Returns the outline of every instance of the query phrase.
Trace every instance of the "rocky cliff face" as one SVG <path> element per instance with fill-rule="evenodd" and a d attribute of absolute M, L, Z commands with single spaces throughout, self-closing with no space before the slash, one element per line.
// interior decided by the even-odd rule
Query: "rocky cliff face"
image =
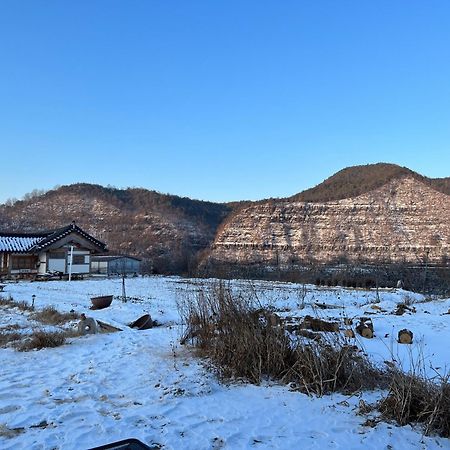
<path fill-rule="evenodd" d="M 340 261 L 367 262 L 390 262 L 416 264 L 430 263 L 439 264 L 445 263 L 450 255 L 450 195 L 439 192 L 409 175 L 391 181 L 377 189 L 354 198 L 318 203 L 273 200 L 247 206 L 230 215 L 220 227 L 209 254 L 203 264 L 230 265 L 258 265 L 282 267 L 308 262 L 335 263 Z"/>

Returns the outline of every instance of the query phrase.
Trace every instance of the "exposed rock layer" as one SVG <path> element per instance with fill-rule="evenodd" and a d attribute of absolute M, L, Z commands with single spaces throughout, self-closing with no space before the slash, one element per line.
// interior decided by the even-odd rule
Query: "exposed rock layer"
<path fill-rule="evenodd" d="M 212 246 L 211 252 L 205 261 L 216 264 L 259 264 L 285 267 L 292 264 L 312 261 L 324 263 L 336 262 L 340 260 L 364 262 L 406 262 L 410 264 L 445 264 L 450 253 L 450 196 L 439 192 L 411 176 L 393 180 L 380 188 L 354 198 L 320 203 L 314 203 L 271 200 L 244 207 L 230 216 L 220 228 Z"/>

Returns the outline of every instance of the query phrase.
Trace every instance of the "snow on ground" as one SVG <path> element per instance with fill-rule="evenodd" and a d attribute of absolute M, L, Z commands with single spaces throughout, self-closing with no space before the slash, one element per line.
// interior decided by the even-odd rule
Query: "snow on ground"
<path fill-rule="evenodd" d="M 367 416 L 357 415 L 359 399 L 374 402 L 381 393 L 368 393 L 348 398 L 342 395 L 311 398 L 282 386 L 269 383 L 259 386 L 240 384 L 221 384 L 188 349 L 178 344 L 181 333 L 180 320 L 176 305 L 177 300 L 193 293 L 200 285 L 212 281 L 188 280 L 172 276 L 126 279 L 127 303 L 116 297 L 109 309 L 89 311 L 90 297 L 100 295 L 121 295 L 122 285 L 120 279 L 7 284 L 3 297 L 10 295 L 16 300 L 31 302 L 34 294 L 36 309 L 53 304 L 60 312 L 74 310 L 124 329 L 117 333 L 92 335 L 71 339 L 69 343 L 61 347 L 23 353 L 10 348 L 0 348 L 0 449 L 83 449 L 130 437 L 168 449 L 310 448 L 421 449 L 450 448 L 449 439 L 422 436 L 420 428 L 401 427 L 381 422 L 373 428 L 364 425 Z M 428 300 L 419 295 L 399 290 L 372 291 L 320 288 L 280 283 L 234 281 L 232 289 L 253 290 L 262 303 L 272 307 L 284 316 L 316 315 L 333 318 L 352 317 L 370 314 L 374 322 L 376 337 L 361 343 L 372 359 L 380 363 L 393 357 L 409 366 L 410 354 L 423 356 L 427 366 L 444 368 L 449 363 L 448 340 L 450 333 L 450 315 L 442 315 L 450 309 L 450 299 Z M 16 324 L 29 330 L 38 325 L 19 310 L 0 306 L 0 329 Z M 126 324 L 149 312 L 162 326 L 144 331 L 131 330 Z M 409 327 L 414 333 L 414 345 L 408 346 L 396 344 L 397 331 Z M 417 312 L 398 316 L 390 314 L 407 296 Z M 315 302 L 336 305 L 337 309 L 321 309 L 314 306 Z"/>

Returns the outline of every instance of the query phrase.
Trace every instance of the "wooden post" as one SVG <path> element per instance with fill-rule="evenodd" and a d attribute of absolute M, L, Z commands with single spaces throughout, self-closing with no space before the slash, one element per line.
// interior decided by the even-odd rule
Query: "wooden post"
<path fill-rule="evenodd" d="M 125 274 L 123 271 L 122 276 L 122 301 L 125 302 L 127 301 L 126 295 L 125 284 Z"/>

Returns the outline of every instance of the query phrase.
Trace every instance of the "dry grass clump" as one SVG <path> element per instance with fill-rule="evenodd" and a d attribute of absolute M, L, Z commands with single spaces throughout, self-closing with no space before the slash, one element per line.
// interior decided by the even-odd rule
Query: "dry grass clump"
<path fill-rule="evenodd" d="M 215 364 L 221 377 L 243 377 L 254 383 L 259 383 L 263 374 L 270 374 L 276 377 L 282 376 L 285 366 L 284 361 L 291 354 L 290 340 L 280 328 L 267 326 L 263 317 L 258 314 L 254 299 L 241 296 L 237 297 L 233 295 L 230 289 L 226 289 L 222 282 L 207 289 L 201 289 L 195 298 L 184 303 L 182 307 L 187 325 L 186 333 L 182 340 L 182 344 L 190 339 L 194 342 L 196 347 L 205 355 L 211 358 Z"/>
<path fill-rule="evenodd" d="M 373 367 L 367 359 L 353 346 L 348 346 L 342 337 L 335 335 L 315 341 L 300 337 L 293 341 L 282 325 L 272 325 L 270 319 L 271 313 L 263 309 L 252 292 L 235 294 L 221 282 L 206 289 L 200 289 L 195 297 L 179 303 L 180 311 L 185 319 L 187 327 L 182 343 L 190 339 L 203 355 L 208 357 L 221 377 L 245 378 L 251 382 L 258 383 L 266 377 L 290 383 L 297 389 L 309 394 L 322 395 L 336 391 L 349 392 L 381 386 L 385 379 L 381 371 Z"/>
<path fill-rule="evenodd" d="M 343 339 L 334 336 L 317 341 L 310 342 L 302 341 L 295 346 L 294 361 L 283 379 L 292 383 L 301 391 L 309 394 L 324 395 L 334 392 L 353 393 L 360 390 L 370 390 L 387 386 L 386 375 L 379 369 L 372 365 L 365 355 L 355 346 L 346 344 Z"/>
<path fill-rule="evenodd" d="M 80 318 L 79 314 L 73 312 L 65 313 L 61 313 L 52 306 L 48 306 L 33 314 L 32 318 L 44 324 L 53 325 L 57 325 L 65 323 L 69 321 L 76 320 Z"/>
<path fill-rule="evenodd" d="M 34 306 L 31 305 L 25 301 L 18 301 L 14 300 L 11 296 L 7 297 L 0 297 L 0 306 L 4 306 L 12 308 L 17 308 L 22 311 L 34 311 Z"/>
<path fill-rule="evenodd" d="M 78 336 L 77 332 L 73 330 L 65 330 L 52 332 L 41 330 L 36 330 L 30 335 L 22 334 L 16 331 L 21 327 L 16 324 L 0 328 L 0 347 L 6 347 L 10 344 L 19 351 L 27 351 L 37 349 L 56 347 L 64 344 L 67 338 Z M 33 313 L 30 317 L 35 320 L 47 325 L 60 325 L 70 321 L 79 319 L 79 315 L 75 312 L 65 313 L 60 313 L 52 306 L 48 306 L 39 311 Z M 14 300 L 10 297 L 6 298 L 0 297 L 0 306 L 12 307 L 16 307 L 23 311 L 35 311 L 34 307 L 24 302 L 19 302 Z"/>
<path fill-rule="evenodd" d="M 7 332 L 9 331 L 0 330 L 0 347 L 5 347 L 9 344 L 13 342 L 16 342 L 22 339 L 22 335 L 20 333 L 16 332 Z"/>
<path fill-rule="evenodd" d="M 28 351 L 36 349 L 40 350 L 44 348 L 52 348 L 56 347 L 61 346 L 65 343 L 68 336 L 69 335 L 65 332 L 60 331 L 56 332 L 49 332 L 41 330 L 36 330 L 26 339 L 20 344 L 16 347 L 20 351 Z"/>
<path fill-rule="evenodd" d="M 401 425 L 405 425 L 411 423 L 423 423 L 425 434 L 436 433 L 443 437 L 450 437 L 450 385 L 448 376 L 441 378 L 439 384 L 414 373 L 405 373 L 398 370 L 391 371 L 391 379 L 388 396 L 380 401 L 379 408 L 385 418 L 395 420 Z"/>

